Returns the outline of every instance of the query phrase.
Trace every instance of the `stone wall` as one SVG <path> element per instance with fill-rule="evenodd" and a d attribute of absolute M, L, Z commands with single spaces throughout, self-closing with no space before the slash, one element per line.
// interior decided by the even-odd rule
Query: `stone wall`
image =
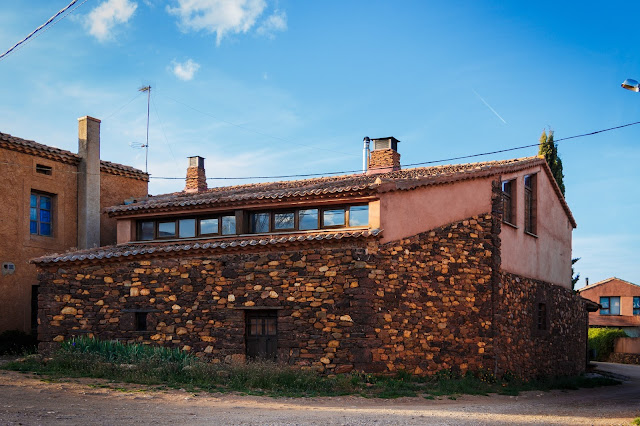
<path fill-rule="evenodd" d="M 486 213 L 402 240 L 381 244 L 378 239 L 326 240 L 308 245 L 288 245 L 278 251 L 253 246 L 253 252 L 202 252 L 178 258 L 152 256 L 132 261 L 105 260 L 91 264 L 68 263 L 44 268 L 40 275 L 41 286 L 39 311 L 41 349 L 50 349 L 58 342 L 84 333 L 103 339 L 115 339 L 177 347 L 213 361 L 245 360 L 245 314 L 250 309 L 278 309 L 278 361 L 331 374 L 354 370 L 386 373 L 403 370 L 418 374 L 431 374 L 442 369 L 474 370 L 483 369 L 501 374 L 508 371 L 525 378 L 547 375 L 575 374 L 583 371 L 586 361 L 586 312 L 579 297 L 559 286 L 499 272 L 499 216 Z M 540 300 L 546 303 L 549 321 L 545 332 L 535 329 L 535 308 Z M 148 311 L 148 332 L 135 331 L 135 311 Z"/>
<path fill-rule="evenodd" d="M 559 286 L 503 272 L 501 281 L 498 285 L 495 322 L 496 330 L 495 344 L 496 350 L 496 370 L 499 375 L 508 372 L 524 378 L 533 378 L 541 376 L 570 375 L 578 374 L 584 371 L 586 363 L 587 314 L 584 303 L 576 293 Z M 545 304 L 546 320 L 541 331 L 538 326 L 538 306 L 541 302 Z"/>
<path fill-rule="evenodd" d="M 43 270 L 40 275 L 40 337 L 43 349 L 72 336 L 87 334 L 104 339 L 120 339 L 182 348 L 200 356 L 217 360 L 244 359 L 245 309 L 278 308 L 278 357 L 280 361 L 329 373 L 357 370 L 381 372 L 403 369 L 420 374 L 455 367 L 463 370 L 489 367 L 491 357 L 489 280 L 491 275 L 491 215 L 473 218 L 383 246 L 376 240 L 343 240 L 331 246 L 288 247 L 284 251 L 255 253 L 212 253 L 180 258 L 149 258 L 131 262 L 105 262 L 101 264 L 68 264 Z M 135 310 L 147 310 L 149 332 L 135 332 Z"/>

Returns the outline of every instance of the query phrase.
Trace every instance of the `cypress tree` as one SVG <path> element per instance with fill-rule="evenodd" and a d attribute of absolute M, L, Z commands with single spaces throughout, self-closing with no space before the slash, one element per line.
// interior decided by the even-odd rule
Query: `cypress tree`
<path fill-rule="evenodd" d="M 544 129 L 539 141 L 539 155 L 545 158 L 558 185 L 564 197 L 565 194 L 565 187 L 563 181 L 564 178 L 562 161 L 558 155 L 557 146 L 554 141 L 554 137 L 552 129 L 549 132 L 549 136 Z"/>

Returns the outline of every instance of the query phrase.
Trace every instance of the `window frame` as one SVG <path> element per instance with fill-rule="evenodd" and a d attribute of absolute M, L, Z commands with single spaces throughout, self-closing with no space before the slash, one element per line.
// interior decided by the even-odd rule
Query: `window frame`
<path fill-rule="evenodd" d="M 55 195 L 49 193 L 38 191 L 32 191 L 30 192 L 29 215 L 29 234 L 32 236 L 52 238 L 54 237 L 54 223 L 55 201 Z M 49 221 L 45 222 L 41 220 L 41 211 L 49 211 Z M 49 199 L 49 209 L 42 208 L 41 205 L 42 197 Z M 49 234 L 42 233 L 41 228 L 41 224 L 49 224 Z M 36 208 L 36 220 L 31 219 L 31 209 Z M 36 197 L 36 207 L 31 207 L 31 201 L 34 196 Z M 36 224 L 36 232 L 31 231 L 32 222 Z"/>
<path fill-rule="evenodd" d="M 599 304 L 602 306 L 599 311 L 599 315 L 610 316 L 617 316 L 621 315 L 620 310 L 620 296 L 600 296 Z M 617 299 L 617 313 L 612 313 L 611 311 L 612 303 L 612 299 Z M 604 301 L 606 300 L 607 308 L 604 307 Z"/>
<path fill-rule="evenodd" d="M 535 236 L 537 236 L 537 173 L 535 173 L 524 176 L 524 227 L 525 233 Z"/>
<path fill-rule="evenodd" d="M 537 331 L 544 332 L 548 330 L 548 316 L 547 305 L 543 302 L 539 302 L 537 305 Z"/>
<path fill-rule="evenodd" d="M 517 190 L 516 179 L 512 179 L 510 180 L 502 181 L 501 185 L 502 197 L 502 208 L 503 212 L 502 217 L 502 221 L 507 224 L 511 225 L 515 227 L 517 218 L 516 215 L 516 208 Z M 504 190 L 508 188 L 508 191 Z"/>

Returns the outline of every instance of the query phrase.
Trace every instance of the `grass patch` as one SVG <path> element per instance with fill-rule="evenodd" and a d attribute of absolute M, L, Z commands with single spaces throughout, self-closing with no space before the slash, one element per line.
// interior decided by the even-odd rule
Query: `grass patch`
<path fill-rule="evenodd" d="M 53 357 L 45 359 L 37 355 L 32 355 L 15 362 L 7 364 L 2 368 L 47 376 L 45 380 L 85 377 L 104 379 L 118 383 L 131 383 L 148 386 L 150 390 L 183 389 L 191 393 L 202 392 L 237 392 L 241 394 L 298 397 L 356 395 L 379 398 L 422 397 L 429 399 L 444 396 L 454 399 L 463 394 L 486 395 L 493 393 L 516 395 L 521 391 L 534 390 L 571 389 L 617 384 L 616 379 L 576 377 L 550 379 L 542 381 L 523 381 L 509 375 L 498 378 L 485 371 L 469 372 L 463 375 L 449 370 L 443 370 L 432 376 L 424 377 L 414 376 L 402 371 L 393 376 L 353 373 L 327 377 L 313 371 L 269 362 L 252 362 L 244 364 L 206 363 L 187 353 L 176 349 L 127 344 L 83 338 L 65 342 Z M 100 384 L 92 387 L 108 387 L 126 391 L 119 385 L 110 386 Z"/>

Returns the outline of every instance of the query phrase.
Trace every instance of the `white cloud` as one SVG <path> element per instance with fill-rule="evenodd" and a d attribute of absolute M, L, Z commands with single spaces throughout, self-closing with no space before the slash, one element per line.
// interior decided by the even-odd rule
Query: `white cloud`
<path fill-rule="evenodd" d="M 172 64 L 172 71 L 176 77 L 184 81 L 188 81 L 193 79 L 194 75 L 200 67 L 200 65 L 192 60 L 193 59 L 189 59 L 183 63 L 179 63 L 175 61 Z"/>
<path fill-rule="evenodd" d="M 266 0 L 177 0 L 177 7 L 167 6 L 167 11 L 179 18 L 179 24 L 184 30 L 203 31 L 216 34 L 216 42 L 219 46 L 222 39 L 227 33 L 246 33 L 256 24 L 256 20 L 263 12 L 266 7 Z"/>
<path fill-rule="evenodd" d="M 274 33 L 280 31 L 285 31 L 287 28 L 287 19 L 286 12 L 276 10 L 275 12 L 266 19 L 265 19 L 257 30 L 258 34 L 266 36 L 270 38 L 274 38 Z"/>
<path fill-rule="evenodd" d="M 137 8 L 137 3 L 127 0 L 106 0 L 90 12 L 88 16 L 88 22 L 86 23 L 89 33 L 101 41 L 107 40 L 113 38 L 112 30 L 118 24 L 122 24 L 127 23 L 134 13 Z"/>

